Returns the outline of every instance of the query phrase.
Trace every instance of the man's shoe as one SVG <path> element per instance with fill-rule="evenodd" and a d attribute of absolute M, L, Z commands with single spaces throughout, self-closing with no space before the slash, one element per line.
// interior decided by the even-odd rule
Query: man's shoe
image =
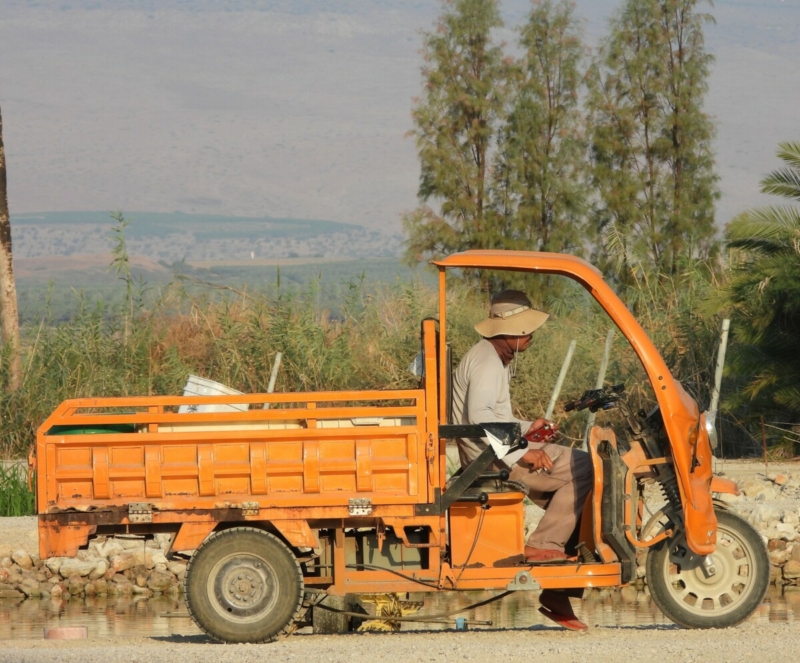
<path fill-rule="evenodd" d="M 541 549 L 529 546 L 525 546 L 524 552 L 526 561 L 532 563 L 545 563 L 559 561 L 565 561 L 570 558 L 562 551 L 549 549 Z"/>
<path fill-rule="evenodd" d="M 584 631 L 588 630 L 587 625 L 580 621 L 575 614 L 568 595 L 569 590 L 553 590 L 545 589 L 540 593 L 539 600 L 542 607 L 539 609 L 540 613 L 552 621 L 569 630 L 576 631 Z"/>
<path fill-rule="evenodd" d="M 588 626 L 577 618 L 574 614 L 568 615 L 564 615 L 553 612 L 544 607 L 540 607 L 539 612 L 543 615 L 566 629 L 574 631 L 584 631 L 588 630 Z"/>

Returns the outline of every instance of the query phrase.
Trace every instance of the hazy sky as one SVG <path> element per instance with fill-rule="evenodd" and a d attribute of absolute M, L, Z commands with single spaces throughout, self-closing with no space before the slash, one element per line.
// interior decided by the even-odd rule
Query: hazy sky
<path fill-rule="evenodd" d="M 403 136 L 410 128 L 411 99 L 420 92 L 420 30 L 429 29 L 440 7 L 435 0 L 268 1 L 224 0 L 0 0 L 0 88 L 12 215 L 30 212 L 68 210 L 174 211 L 326 219 L 397 228 L 401 212 L 415 207 L 418 167 L 413 141 Z M 779 165 L 774 155 L 778 140 L 800 140 L 800 0 L 717 1 L 711 10 L 717 22 L 706 29 L 708 48 L 716 56 L 706 108 L 719 122 L 716 150 L 722 195 L 717 220 L 723 225 L 734 213 L 765 200 L 757 194 L 759 178 Z M 578 0 L 577 13 L 585 18 L 590 43 L 605 32 L 605 20 L 618 4 L 610 0 Z M 509 26 L 519 25 L 529 6 L 525 0 L 505 1 L 502 8 Z M 508 29 L 503 36 L 513 42 L 515 33 Z"/>

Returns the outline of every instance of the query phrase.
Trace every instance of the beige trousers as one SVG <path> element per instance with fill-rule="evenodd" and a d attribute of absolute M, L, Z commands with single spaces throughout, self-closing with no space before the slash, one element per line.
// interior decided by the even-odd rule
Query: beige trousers
<path fill-rule="evenodd" d="M 510 469 L 510 479 L 523 484 L 528 487 L 528 496 L 534 503 L 546 511 L 536 530 L 529 537 L 527 545 L 537 548 L 564 551 L 564 547 L 575 529 L 584 506 L 586 496 L 593 485 L 593 470 L 590 455 L 586 452 L 553 444 L 541 443 L 529 443 L 529 448 L 544 449 L 555 465 L 550 472 L 531 472 L 528 467 L 516 464 Z"/>

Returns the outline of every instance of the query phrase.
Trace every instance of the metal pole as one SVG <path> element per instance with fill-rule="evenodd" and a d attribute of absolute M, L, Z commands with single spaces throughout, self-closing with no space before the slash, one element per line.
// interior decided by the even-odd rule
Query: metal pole
<path fill-rule="evenodd" d="M 277 352 L 275 358 L 271 373 L 269 382 L 268 384 L 267 393 L 273 393 L 278 373 L 282 358 L 282 352 Z M 270 404 L 265 402 L 263 409 L 268 409 Z"/>
<path fill-rule="evenodd" d="M 718 405 L 724 364 L 726 352 L 730 323 L 729 319 L 722 320 L 722 330 L 716 365 L 714 383 L 711 396 L 711 403 L 708 411 L 716 414 Z"/>
<path fill-rule="evenodd" d="M 602 359 L 595 388 L 599 389 L 603 387 L 614 334 L 614 330 L 610 329 L 607 335 Z M 582 450 L 588 450 L 588 443 L 589 433 L 594 424 L 596 414 L 591 412 L 588 417 L 582 445 Z"/>
<path fill-rule="evenodd" d="M 574 338 L 570 343 L 568 350 L 563 363 L 548 405 L 544 418 L 550 420 L 554 409 L 574 353 L 576 345 L 576 341 Z"/>
<path fill-rule="evenodd" d="M 722 322 L 722 328 L 715 371 L 714 383 L 712 388 L 710 405 L 706 416 L 711 419 L 710 424 L 715 425 L 716 420 L 725 358 L 730 325 L 730 319 L 724 319 Z M 717 432 L 719 443 L 719 450 L 720 458 L 724 459 L 724 449 L 719 428 Z"/>

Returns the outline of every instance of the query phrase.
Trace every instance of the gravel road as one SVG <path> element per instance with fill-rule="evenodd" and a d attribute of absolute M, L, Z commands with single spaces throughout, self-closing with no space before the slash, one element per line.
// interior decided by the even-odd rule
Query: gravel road
<path fill-rule="evenodd" d="M 437 661 L 507 662 L 545 660 L 549 663 L 635 660 L 639 663 L 728 663 L 742 661 L 780 661 L 793 659 L 800 633 L 797 623 L 767 624 L 749 622 L 731 630 L 690 631 L 671 626 L 616 628 L 595 628 L 584 634 L 571 633 L 558 628 L 542 627 L 502 631 L 438 632 L 414 632 L 394 634 L 352 634 L 336 636 L 295 635 L 279 642 L 265 645 L 212 645 L 201 637 L 181 637 L 122 639 L 97 639 L 81 641 L 4 641 L 0 647 L 0 660 L 18 663 L 62 662 L 67 663 L 202 663 L 250 663 L 269 659 L 286 663 L 308 663 L 318 661 L 329 663 L 375 663 L 389 656 L 405 663 Z"/>

